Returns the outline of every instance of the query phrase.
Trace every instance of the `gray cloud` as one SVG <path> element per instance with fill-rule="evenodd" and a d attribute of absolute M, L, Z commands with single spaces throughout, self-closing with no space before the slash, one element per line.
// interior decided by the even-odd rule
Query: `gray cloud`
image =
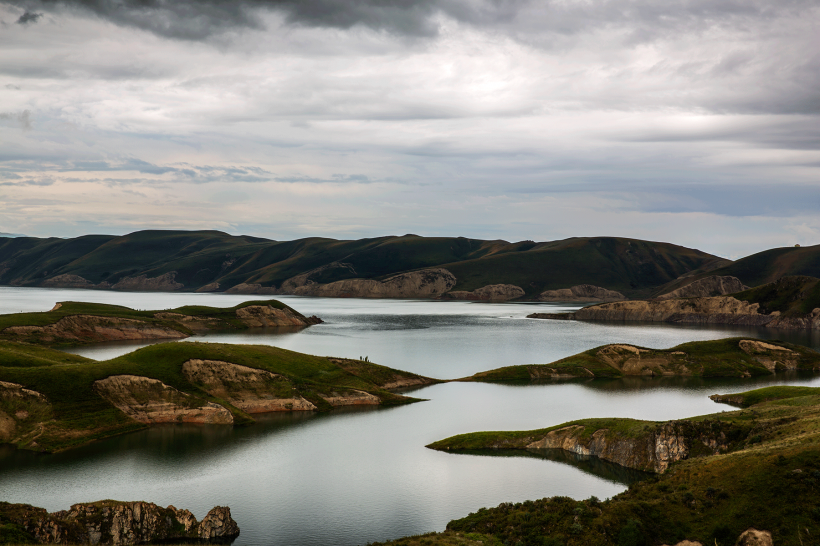
<path fill-rule="evenodd" d="M 27 10 L 21 18 L 33 23 L 40 14 L 35 9 L 59 12 L 63 10 L 90 13 L 119 25 L 136 27 L 170 38 L 198 40 L 235 28 L 263 28 L 260 12 L 269 11 L 281 13 L 288 24 L 312 27 L 346 29 L 358 26 L 402 36 L 422 37 L 436 35 L 439 30 L 437 16 L 444 15 L 461 23 L 479 27 L 491 27 L 513 34 L 528 36 L 530 41 L 549 43 L 548 33 L 563 36 L 584 32 L 596 27 L 607 28 L 614 24 L 627 24 L 630 28 L 628 40 L 638 43 L 658 38 L 673 29 L 689 31 L 699 28 L 723 25 L 734 20 L 769 20 L 817 6 L 812 0 L 733 0 L 718 2 L 707 0 L 658 0 L 577 2 L 514 0 L 148 0 L 1 0 Z M 733 69 L 730 62 L 722 70 Z"/>
<path fill-rule="evenodd" d="M 35 23 L 38 19 L 42 17 L 43 13 L 38 13 L 26 11 L 16 20 L 17 24 L 25 25 Z"/>
<path fill-rule="evenodd" d="M 24 110 L 20 112 L 0 112 L 0 120 L 11 120 L 15 121 L 19 124 L 20 128 L 24 130 L 28 130 L 32 128 L 31 116 L 31 112 L 28 110 Z"/>

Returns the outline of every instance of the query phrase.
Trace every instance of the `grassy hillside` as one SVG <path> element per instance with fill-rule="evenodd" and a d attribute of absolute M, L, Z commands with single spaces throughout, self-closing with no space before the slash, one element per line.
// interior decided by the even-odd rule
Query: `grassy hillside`
<path fill-rule="evenodd" d="M 802 317 L 812 312 L 813 309 L 820 307 L 820 279 L 806 276 L 786 276 L 772 282 L 733 295 L 736 299 L 760 304 L 760 312 L 768 314 L 778 312 L 785 317 Z"/>
<path fill-rule="evenodd" d="M 672 464 L 666 472 L 630 486 L 628 491 L 604 501 L 593 497 L 582 502 L 562 496 L 502 505 L 494 508 L 485 508 L 448 524 L 448 533 L 426 535 L 420 544 L 447 544 L 454 534 L 479 536 L 483 534 L 500 544 L 567 546 L 626 546 L 672 544 L 688 540 L 719 546 L 732 546 L 742 532 L 752 527 L 771 532 L 777 546 L 803 546 L 815 543 L 820 531 L 820 389 L 777 387 L 785 391 L 785 398 L 756 404 L 747 410 L 719 413 L 676 422 L 693 424 L 715 423 L 739 433 L 728 439 L 726 449 L 717 455 L 694 453 L 687 459 Z M 579 421 L 591 430 L 605 427 L 612 435 L 641 436 L 660 423 L 616 419 Z M 467 434 L 437 443 L 437 447 L 468 446 L 474 450 L 494 446 L 503 438 L 516 439 L 527 432 Z M 384 544 L 414 544 L 410 538 Z M 751 390 L 747 395 L 760 398 Z"/>
<path fill-rule="evenodd" d="M 710 377 L 745 377 L 769 374 L 787 369 L 814 370 L 820 369 L 820 353 L 802 346 L 776 341 L 759 342 L 742 338 L 731 338 L 719 340 L 690 342 L 667 349 L 651 349 L 620 344 L 601 346 L 548 364 L 514 365 L 478 373 L 462 380 L 488 382 L 511 381 L 529 381 L 542 379 L 578 377 L 583 378 L 611 378 L 629 375 L 676 375 Z"/>
<path fill-rule="evenodd" d="M 738 277 L 745 285 L 754 287 L 773 282 L 785 276 L 801 276 L 820 277 L 820 245 L 801 247 L 785 247 L 770 249 L 742 258 L 723 266 L 716 268 L 705 267 L 682 279 L 675 280 L 653 292 L 650 296 L 656 296 L 678 288 L 697 279 L 713 275 Z"/>
<path fill-rule="evenodd" d="M 20 385 L 45 396 L 47 402 L 32 399 L 26 402 L 19 397 L 0 396 L 0 423 L 23 410 L 28 416 L 17 419 L 16 428 L 6 439 L 21 447 L 50 451 L 66 449 L 92 440 L 143 428 L 145 425 L 133 420 L 102 397 L 94 387 L 95 381 L 118 375 L 131 375 L 155 379 L 189 396 L 191 404 L 200 406 L 208 402 L 219 404 L 229 409 L 237 425 L 252 422 L 252 417 L 188 380 L 181 365 L 192 359 L 220 361 L 279 374 L 288 381 L 287 388 L 315 405 L 319 411 L 327 411 L 332 407 L 324 398 L 351 389 L 375 395 L 382 405 L 403 404 L 417 399 L 393 393 L 381 387 L 399 379 L 431 384 L 434 380 L 371 363 L 313 356 L 268 346 L 184 342 L 152 345 L 108 361 L 94 361 L 74 356 L 60 362 L 54 351 L 22 344 L 2 343 L 1 350 L 18 355 L 16 360 L 0 367 L 0 381 Z"/>
<path fill-rule="evenodd" d="M 322 238 L 311 238 L 282 242 L 246 236 L 233 236 L 215 231 L 142 231 L 119 237 L 94 235 L 72 239 L 0 238 L 0 285 L 36 286 L 61 275 L 75 275 L 105 289 L 125 278 L 145 275 L 151 278 L 172 272 L 184 290 L 195 290 L 211 283 L 219 283 L 221 291 L 244 282 L 275 289 L 294 276 L 305 274 L 314 282 L 327 283 L 350 278 L 382 279 L 398 273 L 433 267 L 446 267 L 458 277 L 457 290 L 470 290 L 490 284 L 514 284 L 523 288 L 529 298 L 547 289 L 566 288 L 579 284 L 592 284 L 638 296 L 690 272 L 720 261 L 717 257 L 698 251 L 670 244 L 608 237 L 578 238 L 543 243 L 492 241 L 462 238 L 422 237 L 411 235 L 344 241 Z"/>

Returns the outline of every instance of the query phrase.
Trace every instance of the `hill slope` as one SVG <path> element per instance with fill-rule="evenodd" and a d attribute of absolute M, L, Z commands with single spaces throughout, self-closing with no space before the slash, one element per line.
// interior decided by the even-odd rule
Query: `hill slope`
<path fill-rule="evenodd" d="M 308 284 L 322 285 L 350 279 L 384 280 L 398 274 L 432 268 L 443 268 L 455 275 L 455 284 L 447 289 L 468 291 L 494 284 L 510 284 L 522 287 L 528 300 L 545 290 L 565 289 L 578 284 L 598 285 L 636 298 L 692 272 L 722 264 L 726 261 L 699 251 L 670 244 L 611 237 L 579 238 L 539 243 L 528 241 L 513 243 L 462 238 L 394 236 L 348 241 L 314 238 L 282 242 L 247 236 L 232 236 L 218 231 L 142 231 L 123 236 L 90 235 L 72 239 L 0 238 L 0 284 L 19 286 L 45 286 L 133 290 L 240 291 L 250 293 L 294 293 L 294 288 Z"/>

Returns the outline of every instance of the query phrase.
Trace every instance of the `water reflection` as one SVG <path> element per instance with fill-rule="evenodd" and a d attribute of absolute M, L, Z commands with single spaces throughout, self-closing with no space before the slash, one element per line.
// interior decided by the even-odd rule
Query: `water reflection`
<path fill-rule="evenodd" d="M 463 450 L 451 453 L 456 456 L 465 455 L 491 457 L 521 457 L 553 461 L 577 468 L 583 472 L 611 482 L 627 486 L 650 477 L 655 474 L 627 468 L 593 456 L 577 454 L 560 449 L 533 449 L 520 450 L 509 449 L 487 450 Z"/>

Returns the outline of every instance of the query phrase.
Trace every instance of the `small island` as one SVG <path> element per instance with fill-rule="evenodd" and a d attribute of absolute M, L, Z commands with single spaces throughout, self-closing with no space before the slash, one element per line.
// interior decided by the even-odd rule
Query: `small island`
<path fill-rule="evenodd" d="M 315 316 L 307 317 L 277 300 L 248 301 L 230 308 L 219 308 L 204 306 L 189 306 L 159 311 L 141 311 L 118 305 L 78 302 L 59 302 L 48 312 L 19 313 L 0 315 L 0 339 L 23 341 L 40 345 L 76 345 L 106 341 L 125 340 L 181 339 L 201 332 L 216 330 L 239 330 L 262 327 L 288 327 L 299 328 L 321 323 L 321 319 Z"/>

